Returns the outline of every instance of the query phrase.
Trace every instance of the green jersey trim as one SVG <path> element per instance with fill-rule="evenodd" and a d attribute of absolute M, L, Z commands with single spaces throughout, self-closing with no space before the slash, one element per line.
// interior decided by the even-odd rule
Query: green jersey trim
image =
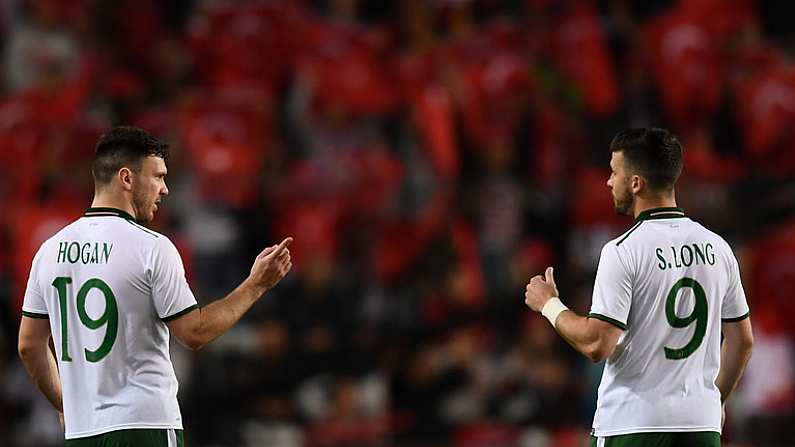
<path fill-rule="evenodd" d="M 123 218 L 128 220 L 135 221 L 134 217 L 128 213 L 120 209 L 109 207 L 89 207 L 84 214 L 85 217 L 110 216 L 114 216 Z"/>
<path fill-rule="evenodd" d="M 178 318 L 198 308 L 198 304 L 194 304 L 181 311 L 169 316 L 161 318 L 161 321 L 166 322 L 168 322 Z"/>
<path fill-rule="evenodd" d="M 84 212 L 84 217 L 101 217 L 112 216 L 119 217 L 124 219 L 135 227 L 157 238 L 159 235 L 136 222 L 135 218 L 125 211 L 116 208 L 108 207 L 90 207 Z"/>
<path fill-rule="evenodd" d="M 633 433 L 603 437 L 591 436 L 589 447 L 595 447 L 600 444 L 599 439 L 603 441 L 601 444 L 605 447 L 640 447 L 652 445 L 674 445 L 682 447 L 691 447 L 695 446 L 708 447 L 720 447 L 720 433 L 713 431 L 698 431 L 694 432 L 653 432 Z"/>
<path fill-rule="evenodd" d="M 610 317 L 601 314 L 595 313 L 589 313 L 587 318 L 592 318 L 600 320 L 611 324 L 617 327 L 622 330 L 626 330 L 627 328 L 626 324 L 619 321 Z"/>
<path fill-rule="evenodd" d="M 49 315 L 45 313 L 38 313 L 26 311 L 22 310 L 22 315 L 27 317 L 41 319 L 49 319 Z"/>
<path fill-rule="evenodd" d="M 626 240 L 642 223 L 642 221 L 639 221 L 634 224 L 635 225 L 629 229 L 625 234 L 616 244 L 616 246 L 618 246 Z"/>
<path fill-rule="evenodd" d="M 743 315 L 738 317 L 728 318 L 722 318 L 721 321 L 727 323 L 738 322 L 750 317 L 750 312 L 747 312 L 747 313 Z"/>
<path fill-rule="evenodd" d="M 679 218 L 683 218 L 687 217 L 685 213 L 684 209 L 676 207 L 662 207 L 658 208 L 654 208 L 643 211 L 635 219 L 636 222 L 647 220 Z"/>
<path fill-rule="evenodd" d="M 127 429 L 115 430 L 92 436 L 69 439 L 65 439 L 66 447 L 80 447 L 111 446 L 165 446 L 169 445 L 170 432 L 173 431 L 176 442 L 176 447 L 180 447 L 184 446 L 184 437 L 183 430 L 179 429 L 170 429 L 160 428 L 156 429 L 148 428 L 135 428 Z"/>
<path fill-rule="evenodd" d="M 128 223 L 141 230 L 156 238 L 160 236 L 157 234 L 132 220 L 127 220 Z"/>
<path fill-rule="evenodd" d="M 711 426 L 698 426 L 692 427 L 670 426 L 662 426 L 658 427 L 635 427 L 616 430 L 603 430 L 596 428 L 593 429 L 593 433 L 590 435 L 599 438 L 608 438 L 610 437 L 644 433 L 683 433 L 706 432 L 714 432 L 720 434 L 721 432 L 720 428 Z"/>
<path fill-rule="evenodd" d="M 654 208 L 643 211 L 635 218 L 635 223 L 616 244 L 617 247 L 622 243 L 646 220 L 666 219 L 677 218 L 683 218 L 687 217 L 683 209 L 676 207 L 661 207 L 659 208 Z"/>
<path fill-rule="evenodd" d="M 68 433 L 65 434 L 65 440 L 67 441 L 91 439 L 94 436 L 112 433 L 118 433 L 119 431 L 131 429 L 156 430 L 184 430 L 181 422 L 171 423 L 133 422 L 135 423 L 128 423 L 116 424 L 108 426 L 80 432 Z"/>

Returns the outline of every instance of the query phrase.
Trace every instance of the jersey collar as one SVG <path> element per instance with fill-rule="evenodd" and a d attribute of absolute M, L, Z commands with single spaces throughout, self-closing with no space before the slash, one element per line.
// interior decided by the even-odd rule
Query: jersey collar
<path fill-rule="evenodd" d="M 123 218 L 132 221 L 136 220 L 128 213 L 122 210 L 116 208 L 106 207 L 90 207 L 84 212 L 84 217 L 114 216 Z"/>
<path fill-rule="evenodd" d="M 638 222 L 646 220 L 680 218 L 687 217 L 683 209 L 676 207 L 662 207 L 658 208 L 654 208 L 646 210 L 640 213 L 634 221 Z"/>

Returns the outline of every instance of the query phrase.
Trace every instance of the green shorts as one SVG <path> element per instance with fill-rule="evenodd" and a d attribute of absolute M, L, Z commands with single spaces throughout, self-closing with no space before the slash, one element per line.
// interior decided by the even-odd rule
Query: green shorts
<path fill-rule="evenodd" d="M 640 433 L 598 438 L 591 436 L 590 447 L 720 447 L 720 434 L 716 432 L 655 432 L 651 433 Z"/>
<path fill-rule="evenodd" d="M 184 437 L 183 430 L 167 429 L 129 429 L 125 430 L 118 430 L 89 437 L 66 440 L 65 447 L 184 447 Z"/>

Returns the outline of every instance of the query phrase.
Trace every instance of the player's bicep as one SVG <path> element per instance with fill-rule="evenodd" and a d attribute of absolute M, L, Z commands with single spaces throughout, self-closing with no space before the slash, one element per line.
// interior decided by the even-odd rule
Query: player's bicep
<path fill-rule="evenodd" d="M 724 341 L 731 349 L 746 348 L 750 349 L 753 344 L 753 333 L 750 318 L 749 316 L 738 321 L 724 321 L 721 326 L 721 329 L 724 337 Z"/>
<path fill-rule="evenodd" d="M 594 362 L 600 362 L 611 356 L 620 338 L 622 329 L 609 322 L 593 318 L 580 316 L 573 312 L 563 312 L 556 321 L 556 329 L 574 348 Z"/>
<path fill-rule="evenodd" d="M 201 311 L 198 307 L 193 309 L 175 318 L 165 321 L 170 331 L 179 342 L 188 349 L 194 350 L 201 346 L 201 342 L 199 336 L 201 325 Z"/>
<path fill-rule="evenodd" d="M 50 324 L 49 319 L 43 318 L 32 318 L 24 315 L 21 319 L 18 340 L 18 349 L 21 355 L 36 349 L 47 348 L 51 334 Z"/>
<path fill-rule="evenodd" d="M 593 329 L 597 335 L 598 342 L 601 348 L 605 353 L 604 357 L 609 357 L 615 348 L 621 335 L 623 330 L 612 323 L 597 319 L 589 318 L 589 324 L 592 325 Z"/>

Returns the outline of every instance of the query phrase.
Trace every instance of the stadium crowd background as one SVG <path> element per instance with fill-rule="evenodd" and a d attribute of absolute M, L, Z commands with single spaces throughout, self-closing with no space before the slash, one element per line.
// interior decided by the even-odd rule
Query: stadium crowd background
<path fill-rule="evenodd" d="M 795 324 L 795 72 L 791 2 L 619 0 L 595 1 L 409 0 L 405 1 L 4 0 L 0 5 L 2 54 L 0 99 L 0 446 L 56 446 L 63 437 L 54 412 L 27 378 L 15 352 L 22 294 L 33 254 L 44 239 L 81 214 L 93 195 L 89 164 L 98 135 L 116 123 L 139 125 L 172 144 L 168 181 L 171 192 L 153 225 L 178 244 L 200 304 L 221 297 L 247 275 L 251 260 L 261 248 L 292 234 L 294 271 L 231 332 L 195 355 L 172 343 L 189 446 L 582 446 L 587 439 L 601 370 L 566 346 L 542 318 L 524 309 L 523 290 L 529 277 L 554 264 L 563 301 L 586 312 L 600 247 L 632 224 L 629 218 L 615 216 L 608 188 L 608 143 L 616 130 L 652 125 L 674 129 L 685 145 L 685 170 L 676 192 L 690 216 L 727 238 L 737 251 L 753 316 L 756 344 L 746 376 L 731 402 L 724 440 L 734 445 L 771 446 L 795 444 Z"/>

